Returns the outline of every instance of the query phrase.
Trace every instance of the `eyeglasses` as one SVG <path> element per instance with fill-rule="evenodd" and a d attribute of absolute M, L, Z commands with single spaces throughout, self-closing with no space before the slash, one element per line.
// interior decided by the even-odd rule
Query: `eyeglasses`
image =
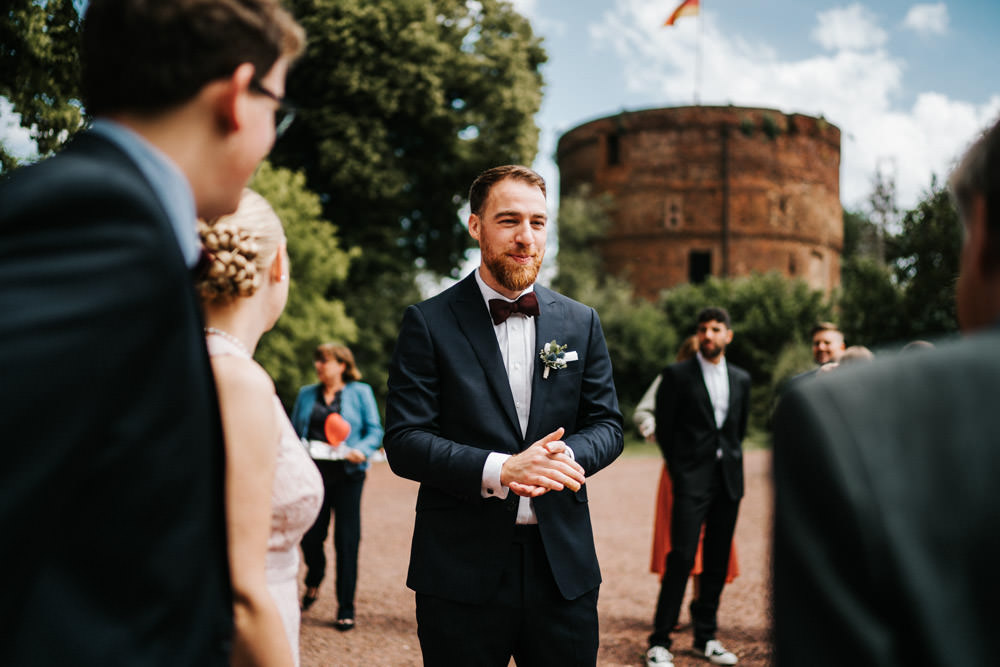
<path fill-rule="evenodd" d="M 277 103 L 278 107 L 275 112 L 275 131 L 276 137 L 281 137 L 291 124 L 295 117 L 295 107 L 283 98 L 278 96 L 266 88 L 256 79 L 250 79 L 249 88 L 256 93 L 269 97 Z"/>

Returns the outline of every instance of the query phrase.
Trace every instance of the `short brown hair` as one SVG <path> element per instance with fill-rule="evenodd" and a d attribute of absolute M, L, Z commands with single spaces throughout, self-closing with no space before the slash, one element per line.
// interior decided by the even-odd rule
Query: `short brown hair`
<path fill-rule="evenodd" d="M 253 63 L 258 78 L 266 75 L 281 56 L 295 58 L 303 49 L 305 32 L 277 0 L 90 0 L 84 19 L 82 48 L 83 96 L 88 113 L 94 115 L 125 111 L 147 113 L 166 110 L 190 100 L 209 82 L 228 76 L 242 63 Z"/>
<path fill-rule="evenodd" d="M 498 183 L 508 178 L 526 183 L 538 187 L 546 197 L 546 188 L 544 179 L 530 168 L 519 165 L 503 165 L 486 170 L 477 177 L 470 188 L 469 197 L 470 209 L 473 214 L 480 216 L 493 186 Z"/>
<path fill-rule="evenodd" d="M 831 331 L 842 334 L 838 327 L 835 323 L 827 321 L 822 321 L 815 324 L 810 331 L 810 339 L 820 332 L 827 331 Z"/>
<path fill-rule="evenodd" d="M 325 361 L 336 360 L 346 365 L 341 379 L 346 383 L 359 380 L 363 377 L 356 365 L 355 360 L 351 351 L 347 346 L 335 343 L 326 343 L 318 345 L 314 353 L 314 361 Z"/>
<path fill-rule="evenodd" d="M 950 184 L 959 212 L 964 220 L 968 220 L 973 200 L 977 194 L 984 199 L 987 230 L 990 234 L 989 247 L 995 260 L 1000 260 L 1000 119 L 994 125 L 984 132 L 965 154 L 959 165 L 951 175 Z"/>

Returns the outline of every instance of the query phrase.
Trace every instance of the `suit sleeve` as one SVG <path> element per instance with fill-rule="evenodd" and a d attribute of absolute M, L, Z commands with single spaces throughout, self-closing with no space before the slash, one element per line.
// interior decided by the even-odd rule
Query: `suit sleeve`
<path fill-rule="evenodd" d="M 656 437 L 657 443 L 666 462 L 670 465 L 673 455 L 673 437 L 677 397 L 678 379 L 676 375 L 676 369 L 668 365 L 661 374 L 661 382 L 656 394 L 654 415 L 656 420 Z"/>
<path fill-rule="evenodd" d="M 576 460 L 584 469 L 586 475 L 592 475 L 613 462 L 623 451 L 623 418 L 618 408 L 617 397 L 612 372 L 612 366 L 597 312 L 590 308 L 591 320 L 589 340 L 585 367 L 582 373 L 580 398 L 576 427 L 571 435 L 564 437 L 564 441 L 573 451 Z"/>
<path fill-rule="evenodd" d="M 778 667 L 896 664 L 899 647 L 894 647 L 880 607 L 878 577 L 872 575 L 863 525 L 874 520 L 863 508 L 875 506 L 867 492 L 862 469 L 854 464 L 847 425 L 831 416 L 839 410 L 827 396 L 820 401 L 815 391 L 807 401 L 795 387 L 782 399 L 775 417 L 774 464 L 775 502 L 774 565 L 774 608 L 777 661 Z"/>
<path fill-rule="evenodd" d="M 411 306 L 405 311 L 396 347 L 390 365 L 384 446 L 391 469 L 399 476 L 436 487 L 463 500 L 480 502 L 483 470 L 490 451 L 450 440 L 440 435 L 441 399 L 441 383 L 434 344 L 426 321 L 418 306 Z"/>

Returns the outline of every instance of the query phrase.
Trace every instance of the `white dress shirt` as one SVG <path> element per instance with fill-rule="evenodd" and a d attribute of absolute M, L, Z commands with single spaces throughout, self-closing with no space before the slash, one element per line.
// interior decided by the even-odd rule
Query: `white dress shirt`
<path fill-rule="evenodd" d="M 529 415 L 535 354 L 535 318 L 519 313 L 512 313 L 506 321 L 493 326 L 508 378 L 522 435 L 525 436 Z M 501 486 L 500 474 L 503 463 L 512 455 L 493 451 L 484 465 L 481 495 L 485 498 L 494 497 L 505 500 L 510 487 Z M 530 499 L 520 496 L 516 520 L 517 524 L 538 524 Z M 474 274 L 484 300 L 484 305 L 487 309 L 490 298 L 512 301 L 485 284 L 478 269 Z M 531 285 L 522 294 L 534 291 Z"/>
<path fill-rule="evenodd" d="M 717 364 L 707 361 L 699 351 L 697 357 L 713 408 L 717 428 L 721 428 L 727 417 L 730 391 L 726 361 L 724 357 Z"/>
<path fill-rule="evenodd" d="M 699 350 L 697 358 L 712 405 L 717 428 L 721 428 L 727 417 L 730 391 L 726 361 L 724 355 L 717 365 L 706 360 Z M 716 453 L 717 458 L 721 458 L 722 451 L 720 447 Z"/>

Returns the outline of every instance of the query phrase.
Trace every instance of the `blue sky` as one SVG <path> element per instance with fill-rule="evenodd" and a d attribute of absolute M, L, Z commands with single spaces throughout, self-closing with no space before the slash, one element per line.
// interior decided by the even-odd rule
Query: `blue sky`
<path fill-rule="evenodd" d="M 702 0 L 700 16 L 680 18 L 674 28 L 661 25 L 681 0 L 514 0 L 514 5 L 531 20 L 548 53 L 545 98 L 537 120 L 543 134 L 535 166 L 550 182 L 559 178 L 552 158 L 559 135 L 587 120 L 631 109 L 693 104 L 696 44 L 701 43 L 702 71 L 699 94 L 701 104 L 763 107 L 823 116 L 842 130 L 841 201 L 849 208 L 863 207 L 876 169 L 895 175 L 900 207 L 911 208 L 929 186 L 932 172 L 945 179 L 955 160 L 977 133 L 1000 115 L 1000 1 L 951 1 L 924 3 L 895 0 L 844 2 L 829 0 Z"/>

